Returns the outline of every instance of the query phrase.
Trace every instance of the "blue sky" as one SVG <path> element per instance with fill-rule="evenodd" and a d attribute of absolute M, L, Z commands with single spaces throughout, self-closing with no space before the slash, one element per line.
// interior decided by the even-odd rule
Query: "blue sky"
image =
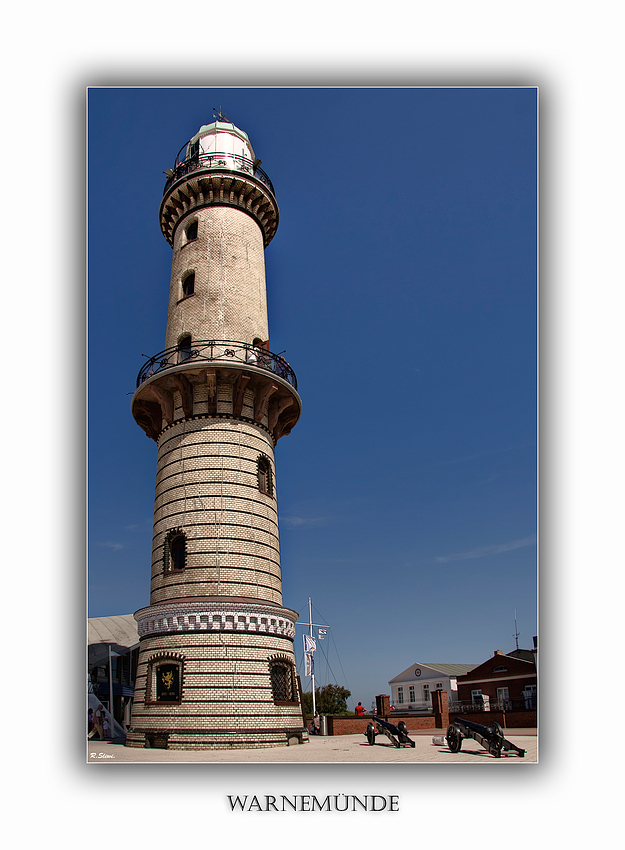
<path fill-rule="evenodd" d="M 182 144 L 219 108 L 247 134 L 274 185 L 280 209 L 280 226 L 266 253 L 271 350 L 282 351 L 296 373 L 304 410 L 298 425 L 276 448 L 276 480 L 280 521 L 284 603 L 306 618 L 310 595 L 316 621 L 329 624 L 328 663 L 317 653 L 318 684 L 337 681 L 367 706 L 376 694 L 388 692 L 388 680 L 414 662 L 481 663 L 497 649 L 513 650 L 515 609 L 521 647 L 530 647 L 537 632 L 536 541 L 536 92 L 533 88 L 315 89 L 111 89 L 91 89 L 88 100 L 89 444 L 89 617 L 132 612 L 148 604 L 156 447 L 133 421 L 129 403 L 141 363 L 164 347 L 171 253 L 157 222 L 165 174 Z"/>

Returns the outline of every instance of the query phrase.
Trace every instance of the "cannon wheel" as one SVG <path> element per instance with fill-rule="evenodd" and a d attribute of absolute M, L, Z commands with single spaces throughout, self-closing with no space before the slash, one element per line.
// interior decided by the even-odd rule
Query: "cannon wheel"
<path fill-rule="evenodd" d="M 489 725 L 488 730 L 491 736 L 491 745 L 500 752 L 502 750 L 505 738 L 502 727 L 495 721 Z"/>
<path fill-rule="evenodd" d="M 402 734 L 407 735 L 408 732 L 406 724 L 403 720 L 398 723 L 398 729 Z"/>
<path fill-rule="evenodd" d="M 455 724 L 451 724 L 448 728 L 446 736 L 447 743 L 452 753 L 456 753 L 460 751 L 462 743 L 462 735 L 459 728 Z"/>
<path fill-rule="evenodd" d="M 373 724 L 369 723 L 366 729 L 366 736 L 370 746 L 375 743 L 375 728 Z"/>

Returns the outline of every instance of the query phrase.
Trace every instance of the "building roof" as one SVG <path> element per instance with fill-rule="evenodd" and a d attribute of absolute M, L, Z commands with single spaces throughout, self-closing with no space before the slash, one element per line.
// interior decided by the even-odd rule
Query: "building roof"
<path fill-rule="evenodd" d="M 133 614 L 105 617 L 88 619 L 89 667 L 108 662 L 108 646 L 111 645 L 113 651 L 124 653 L 139 645 L 138 625 Z"/>
<path fill-rule="evenodd" d="M 522 675 L 528 677 L 536 676 L 535 659 L 529 660 L 513 655 L 498 652 L 481 664 L 476 666 L 466 674 L 458 679 L 458 686 L 488 680 L 492 677 L 505 679 Z"/>
<path fill-rule="evenodd" d="M 448 676 L 452 677 L 465 674 L 476 667 L 476 663 L 466 664 L 428 663 L 416 662 L 388 682 L 390 684 L 401 681 L 432 678 L 438 675 Z M 416 676 L 415 671 L 417 668 L 421 669 L 422 675 Z"/>

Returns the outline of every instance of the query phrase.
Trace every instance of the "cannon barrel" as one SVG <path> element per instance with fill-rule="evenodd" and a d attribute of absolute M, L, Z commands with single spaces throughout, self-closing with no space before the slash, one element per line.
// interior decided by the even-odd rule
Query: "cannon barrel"
<path fill-rule="evenodd" d="M 475 732 L 476 732 L 486 737 L 490 737 L 493 733 L 493 730 L 488 727 L 474 722 L 469 720 L 457 717 L 453 722 L 457 725 L 463 725 Z"/>
<path fill-rule="evenodd" d="M 398 728 L 394 725 L 376 716 L 373 716 L 373 719 L 393 733 L 398 735 L 399 731 Z"/>

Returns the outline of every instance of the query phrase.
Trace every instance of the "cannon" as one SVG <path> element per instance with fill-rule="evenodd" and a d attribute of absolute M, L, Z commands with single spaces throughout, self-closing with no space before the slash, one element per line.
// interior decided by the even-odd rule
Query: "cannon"
<path fill-rule="evenodd" d="M 390 723 L 376 716 L 373 716 L 377 726 L 377 730 L 373 723 L 368 724 L 365 732 L 369 745 L 373 745 L 377 734 L 384 734 L 393 744 L 397 748 L 405 746 L 415 747 L 415 742 L 410 739 L 407 733 L 407 728 L 405 722 L 401 721 L 396 725 Z"/>
<path fill-rule="evenodd" d="M 500 757 L 503 752 L 513 751 L 520 757 L 524 757 L 526 751 L 514 745 L 504 737 L 503 730 L 499 723 L 493 722 L 487 727 L 465 719 L 458 718 L 447 728 L 446 739 L 447 743 L 452 753 L 460 752 L 463 738 L 471 738 L 477 741 L 493 756 Z"/>

